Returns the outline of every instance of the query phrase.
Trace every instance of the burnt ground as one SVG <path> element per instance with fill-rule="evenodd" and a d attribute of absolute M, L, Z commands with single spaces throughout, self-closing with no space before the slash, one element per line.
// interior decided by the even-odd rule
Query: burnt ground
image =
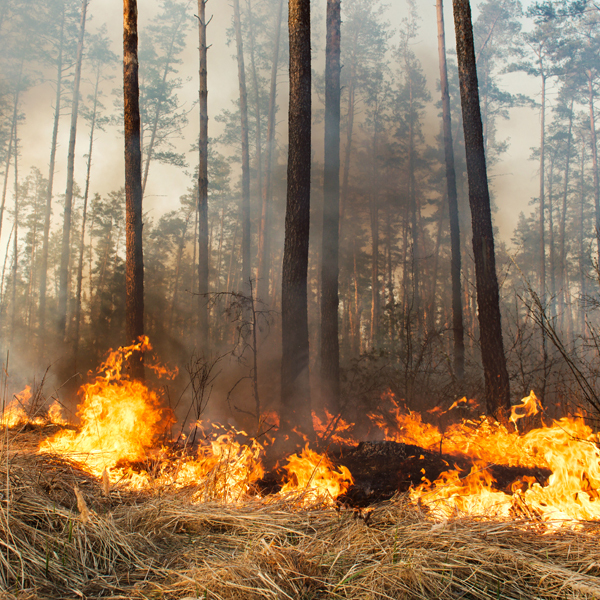
<path fill-rule="evenodd" d="M 335 465 L 347 467 L 354 478 L 354 483 L 345 494 L 337 500 L 344 505 L 354 507 L 365 507 L 391 498 L 397 493 L 404 492 L 423 483 L 424 478 L 434 482 L 444 471 L 456 469 L 467 475 L 474 464 L 473 460 L 464 456 L 453 456 L 431 452 L 418 446 L 388 441 L 362 442 L 353 447 L 342 447 L 330 450 L 328 454 Z M 516 486 L 526 489 L 530 482 L 536 481 L 542 485 L 546 484 L 551 473 L 548 469 L 536 468 L 513 467 L 505 465 L 491 464 L 486 468 L 495 480 L 494 489 L 511 493 Z M 267 473 L 259 483 L 259 487 L 263 493 L 272 493 L 279 490 L 283 473 L 283 469 L 276 469 Z"/>

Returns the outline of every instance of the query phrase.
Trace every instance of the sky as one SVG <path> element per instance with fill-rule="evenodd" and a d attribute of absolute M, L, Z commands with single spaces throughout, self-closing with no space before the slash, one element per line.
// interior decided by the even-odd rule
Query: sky
<path fill-rule="evenodd" d="M 528 214 L 530 199 L 536 196 L 538 177 L 537 163 L 530 159 L 532 148 L 539 144 L 539 113 L 531 108 L 511 109 L 510 120 L 498 122 L 498 137 L 509 141 L 508 150 L 490 173 L 497 209 L 494 218 L 502 239 L 509 244 L 521 210 Z M 224 108 L 230 108 L 238 93 L 237 66 L 234 54 L 235 48 L 226 44 L 226 31 L 231 24 L 232 8 L 230 3 L 222 0 L 209 0 L 206 14 L 213 17 L 208 29 L 208 72 L 209 136 L 214 137 L 220 133 L 222 127 L 214 118 Z M 25 174 L 33 164 L 47 173 L 55 89 L 50 82 L 37 87 L 27 94 L 23 108 L 26 118 L 19 131 L 23 156 L 19 168 Z M 103 194 L 122 187 L 124 174 L 122 138 L 118 127 L 110 126 L 95 137 L 91 190 Z M 144 210 L 150 218 L 156 219 L 163 213 L 178 206 L 179 196 L 186 192 L 191 180 L 175 168 L 152 163 L 145 199 Z M 439 76 L 437 53 L 437 30 L 434 0 L 418 0 L 421 25 L 414 49 L 422 64 L 433 99 L 438 95 L 436 87 Z M 190 152 L 190 141 L 198 130 L 197 109 L 191 105 L 197 97 L 198 63 L 197 37 L 194 33 L 187 38 L 191 41 L 184 52 L 180 74 L 186 83 L 178 95 L 186 100 L 190 111 L 186 139 L 179 150 L 187 152 L 191 171 L 195 164 L 195 154 Z M 113 51 L 118 54 L 121 50 L 122 20 L 122 0 L 90 0 L 89 12 L 94 16 L 88 27 L 92 32 L 105 23 L 114 42 Z M 64 193 L 66 182 L 66 162 L 69 114 L 65 113 L 61 119 L 54 194 Z M 503 84 L 509 89 L 537 97 L 538 85 L 535 79 L 522 74 L 504 75 Z M 89 133 L 87 123 L 80 118 L 77 139 L 75 173 L 84 173 Z M 158 0 L 138 0 L 139 24 L 141 31 L 156 16 L 159 5 Z M 406 4 L 400 0 L 393 0 L 389 6 L 388 19 L 397 29 L 406 13 Z M 451 2 L 445 1 L 445 16 L 448 51 L 454 47 Z M 436 118 L 430 118 L 426 134 L 430 143 L 439 130 Z M 285 140 L 286 119 L 283 109 L 279 114 L 279 134 Z M 83 81 L 81 90 L 84 97 L 91 91 L 92 81 Z M 117 67 L 111 88 L 119 88 L 121 73 Z M 324 57 L 317 55 L 314 64 L 316 70 L 323 70 Z M 325 0 L 314 3 L 317 12 L 324 13 Z M 324 141 L 315 135 L 313 143 L 317 151 Z M 112 108 L 113 98 L 107 98 L 107 108 Z M 286 91 L 280 91 L 280 98 L 284 99 Z M 55 211 L 55 226 L 60 221 Z M 320 42 L 321 54 L 325 43 Z"/>

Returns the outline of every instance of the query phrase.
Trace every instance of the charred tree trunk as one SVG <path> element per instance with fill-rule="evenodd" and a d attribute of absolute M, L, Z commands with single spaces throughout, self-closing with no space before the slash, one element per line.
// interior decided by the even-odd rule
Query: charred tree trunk
<path fill-rule="evenodd" d="M 281 30 L 284 0 L 280 0 L 279 9 L 276 24 L 275 38 L 272 61 L 267 130 L 265 165 L 265 177 L 262 195 L 261 215 L 259 231 L 258 252 L 257 295 L 258 299 L 267 302 L 269 295 L 270 261 L 270 222 L 272 195 L 272 158 L 275 136 L 275 126 L 277 87 L 277 75 L 279 62 Z"/>
<path fill-rule="evenodd" d="M 550 280 L 550 313 L 552 317 L 556 317 L 556 278 L 555 274 L 556 258 L 554 231 L 554 166 L 556 154 L 551 155 L 548 179 L 548 218 L 549 240 L 549 258 Z"/>
<path fill-rule="evenodd" d="M 510 410 L 510 395 L 509 382 L 503 345 L 498 285 L 495 262 L 493 231 L 480 110 L 470 5 L 468 0 L 453 0 L 460 85 L 469 186 L 469 199 L 472 213 L 473 247 L 476 271 L 476 282 L 482 359 L 484 371 L 487 412 L 500 418 Z"/>
<path fill-rule="evenodd" d="M 311 83 L 310 0 L 289 0 L 289 75 L 290 79 L 289 106 L 289 140 L 286 217 L 282 278 L 282 316 L 281 429 L 290 433 L 295 426 L 301 431 L 312 434 L 309 376 L 309 349 L 307 287 L 310 211 L 311 137 Z"/>
<path fill-rule="evenodd" d="M 449 210 L 451 250 L 452 305 L 454 346 L 453 351 L 453 363 L 455 376 L 460 383 L 464 377 L 464 338 L 463 315 L 461 288 L 461 260 L 459 216 L 455 166 L 451 122 L 450 102 L 447 71 L 444 22 L 443 15 L 443 0 L 437 0 L 438 43 L 441 93 L 442 99 L 444 144 L 447 190 Z"/>
<path fill-rule="evenodd" d="M 199 40 L 199 105 L 200 117 L 199 150 L 198 193 L 198 309 L 198 338 L 197 343 L 199 348 L 207 348 L 209 333 L 208 306 L 209 280 L 209 248 L 208 215 L 208 134 L 207 43 L 206 35 L 207 25 L 205 10 L 206 0 L 198 0 Z"/>
<path fill-rule="evenodd" d="M 250 237 L 250 177 L 249 154 L 248 119 L 247 95 L 243 43 L 240 16 L 239 0 L 234 0 L 234 20 L 236 39 L 238 71 L 240 102 L 241 136 L 242 168 L 242 287 L 243 291 L 249 291 L 249 280 L 251 276 Z"/>
<path fill-rule="evenodd" d="M 324 164 L 324 192 L 321 277 L 321 329 L 320 336 L 321 364 L 321 392 L 324 403 L 332 414 L 339 413 L 340 393 L 339 334 L 338 325 L 339 289 L 338 285 L 339 269 L 339 205 L 340 183 L 340 34 L 341 24 L 341 0 L 327 0 L 327 29 L 325 79 L 325 133 Z"/>
<path fill-rule="evenodd" d="M 77 368 L 77 360 L 79 348 L 80 336 L 81 306 L 85 241 L 86 224 L 89 193 L 90 178 L 92 159 L 94 137 L 97 113 L 98 96 L 100 77 L 100 68 L 98 68 L 96 76 L 93 111 L 91 124 L 85 188 L 80 242 L 77 275 L 77 284 L 73 342 L 73 360 L 75 371 Z"/>
<path fill-rule="evenodd" d="M 39 305 L 39 321 L 40 353 L 42 353 L 46 334 L 45 330 L 46 308 L 47 277 L 49 245 L 49 235 L 52 211 L 53 180 L 54 178 L 58 131 L 61 105 L 62 84 L 64 27 L 65 17 L 63 7 L 59 52 L 57 64 L 57 75 L 54 120 L 50 157 L 49 172 L 43 235 L 40 278 Z"/>
<path fill-rule="evenodd" d="M 374 349 L 378 346 L 379 338 L 379 220 L 377 198 L 370 198 L 369 205 L 372 246 L 371 269 L 371 316 L 370 331 L 371 345 Z"/>
<path fill-rule="evenodd" d="M 67 313 L 69 268 L 71 225 L 74 179 L 75 149 L 81 74 L 87 8 L 88 0 L 83 0 L 82 5 L 77 54 L 73 90 L 67 169 L 67 182 L 63 215 L 63 225 L 61 255 L 59 278 L 58 319 L 58 332 L 61 337 L 66 338 L 67 328 Z"/>
<path fill-rule="evenodd" d="M 124 108 L 126 220 L 126 328 L 127 344 L 138 340 L 144 333 L 144 274 L 142 236 L 142 201 L 140 133 L 141 129 L 139 103 L 137 10 L 137 0 L 123 0 L 124 10 Z M 132 378 L 144 381 L 144 367 L 142 352 L 133 354 L 130 360 Z"/>

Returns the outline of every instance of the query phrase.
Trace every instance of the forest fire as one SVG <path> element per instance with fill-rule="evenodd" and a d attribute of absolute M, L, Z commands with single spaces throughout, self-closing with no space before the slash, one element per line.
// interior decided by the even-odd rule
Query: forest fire
<path fill-rule="evenodd" d="M 132 352 L 152 350 L 146 337 L 140 343 L 113 351 L 101 366 L 94 380 L 81 386 L 78 428 L 63 428 L 40 444 L 39 452 L 63 456 L 80 464 L 84 470 L 104 481 L 106 485 L 116 484 L 131 489 L 191 489 L 193 502 L 215 500 L 230 503 L 253 497 L 294 497 L 299 507 L 317 504 L 332 505 L 342 500 L 355 483 L 350 469 L 344 465 L 343 451 L 334 457 L 314 451 L 307 444 L 301 452 L 287 457 L 280 471 L 281 486 L 266 495 L 259 485 L 265 476 L 263 460 L 268 441 L 262 443 L 240 430 L 213 424 L 193 423 L 201 442 L 189 444 L 191 437 L 183 436 L 183 446 L 174 444 L 165 436 L 167 426 L 173 422 L 170 412 L 160 407 L 158 395 L 141 382 L 130 380 L 123 368 Z M 523 418 L 539 416 L 543 408 L 533 392 L 513 408 L 507 425 L 487 418 L 465 419 L 442 428 L 423 421 L 422 415 L 403 409 L 391 393 L 383 399 L 392 408 L 388 419 L 370 413 L 369 418 L 385 435 L 386 442 L 407 445 L 437 458 L 448 467 L 429 480 L 417 461 L 425 461 L 425 455 L 416 456 L 414 466 L 423 472 L 419 484 L 410 486 L 409 499 L 439 520 L 459 515 L 530 518 L 557 523 L 600 519 L 600 447 L 597 435 L 579 418 L 564 418 L 519 434 L 519 427 Z M 357 443 L 352 437 L 352 425 L 329 414 L 322 420 L 314 416 L 314 425 L 322 440 L 349 449 Z M 27 387 L 6 409 L 1 423 L 11 428 L 28 421 L 27 405 L 32 393 Z M 510 484 L 502 488 L 490 470 L 495 466 L 519 470 Z M 522 469 L 541 469 L 551 473 L 546 481 L 540 481 Z M 65 423 L 52 405 L 45 422 Z M 455 403 L 448 412 L 474 403 L 464 399 Z M 157 366 L 152 369 L 163 376 L 174 376 L 167 368 Z M 41 417 L 32 417 L 28 422 L 39 425 Z"/>

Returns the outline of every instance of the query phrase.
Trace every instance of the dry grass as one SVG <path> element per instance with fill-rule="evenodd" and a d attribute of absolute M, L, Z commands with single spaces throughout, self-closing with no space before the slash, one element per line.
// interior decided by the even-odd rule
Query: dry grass
<path fill-rule="evenodd" d="M 322 599 L 326 598 L 373 599 L 547 599 L 600 598 L 600 523 L 587 523 L 576 531 L 563 528 L 553 532 L 537 521 L 489 521 L 460 518 L 436 524 L 403 498 L 377 506 L 367 516 L 350 510 L 297 510 L 292 499 L 270 504 L 256 500 L 234 505 L 191 502 L 193 490 L 176 492 L 128 493 L 115 490 L 106 498 L 101 483 L 61 458 L 23 453 L 0 452 L 0 599 L 72 598 L 223 599 Z M 80 490 L 79 506 L 75 488 Z"/>

